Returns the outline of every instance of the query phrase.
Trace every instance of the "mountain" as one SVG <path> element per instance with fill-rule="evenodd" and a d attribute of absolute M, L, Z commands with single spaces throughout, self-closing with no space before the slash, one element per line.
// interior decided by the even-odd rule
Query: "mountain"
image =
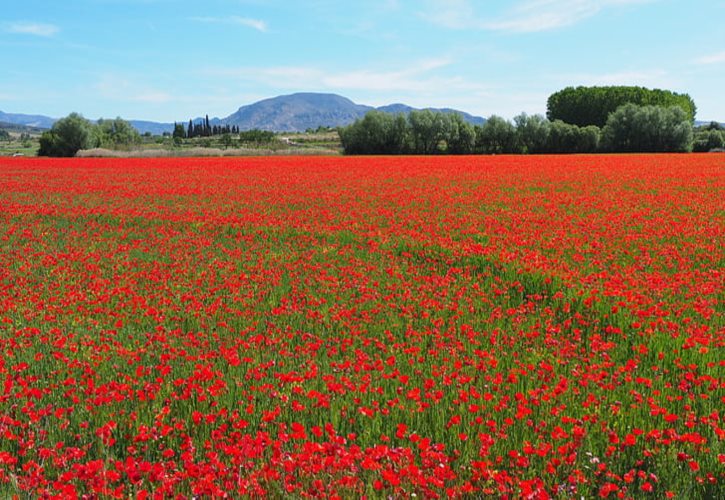
<path fill-rule="evenodd" d="M 313 129 L 323 126 L 328 127 L 345 126 L 364 116 L 367 112 L 376 109 L 383 112 L 407 114 L 416 108 L 403 104 L 393 104 L 376 108 L 374 107 L 355 103 L 349 99 L 335 94 L 313 93 L 297 93 L 263 100 L 240 108 L 237 112 L 221 120 L 224 124 L 237 125 L 241 130 L 257 128 L 267 130 L 292 132 Z M 441 109 L 427 108 L 436 111 L 461 114 L 465 120 L 475 124 L 483 124 L 486 119 L 448 108 Z"/>
<path fill-rule="evenodd" d="M 461 115 L 464 119 L 466 121 L 474 125 L 483 125 L 487 119 L 481 117 L 475 116 L 465 112 L 449 108 L 423 108 L 423 109 L 435 112 L 450 113 L 456 113 Z M 414 110 L 418 110 L 419 109 L 400 103 L 396 103 L 376 108 L 377 110 L 389 113 L 398 114 L 400 113 L 407 114 Z"/>
<path fill-rule="evenodd" d="M 334 127 L 348 125 L 362 117 L 369 111 L 376 109 L 383 112 L 406 114 L 417 108 L 398 103 L 376 108 L 371 106 L 358 104 L 343 96 L 326 93 L 296 93 L 266 99 L 241 107 L 235 112 L 225 118 L 214 118 L 209 120 L 212 125 L 236 125 L 242 130 L 258 129 L 280 132 L 298 132 L 321 127 Z M 57 119 L 38 115 L 9 114 L 0 112 L 0 122 L 49 129 Z M 155 135 L 173 131 L 174 124 L 137 120 L 129 121 L 142 134 L 148 132 Z M 486 119 L 448 108 L 425 108 L 434 111 L 461 114 L 465 120 L 473 124 L 483 124 Z M 179 122 L 187 126 L 188 118 Z M 193 122 L 198 123 L 202 118 L 194 118 Z"/>
<path fill-rule="evenodd" d="M 694 125 L 697 127 L 710 125 L 712 123 L 718 123 L 724 130 L 725 128 L 725 123 L 713 121 L 703 121 L 697 120 L 699 121 L 695 121 Z"/>
<path fill-rule="evenodd" d="M 0 110 L 0 123 L 10 125 L 25 127 L 30 127 L 34 129 L 50 129 L 57 119 L 42 115 L 31 115 L 12 113 L 5 113 Z M 173 123 L 161 123 L 149 121 L 135 120 L 129 122 L 141 133 L 149 132 L 154 135 L 160 135 L 166 132 L 172 132 L 174 127 Z"/>
<path fill-rule="evenodd" d="M 12 124 L 45 129 L 50 128 L 55 121 L 55 119 L 40 115 L 31 115 L 8 113 L 0 112 L 0 122 Z"/>
<path fill-rule="evenodd" d="M 291 132 L 317 128 L 321 126 L 332 127 L 350 124 L 374 108 L 357 104 L 346 98 L 335 94 L 309 93 L 297 93 L 263 100 L 252 104 L 240 107 L 236 112 L 222 120 L 223 124 L 237 125 L 241 129 L 256 129 Z"/>
<path fill-rule="evenodd" d="M 130 120 L 129 123 L 141 134 L 148 132 L 153 135 L 161 135 L 165 132 L 173 133 L 174 128 L 174 123 L 161 123 L 149 121 L 137 120 Z"/>

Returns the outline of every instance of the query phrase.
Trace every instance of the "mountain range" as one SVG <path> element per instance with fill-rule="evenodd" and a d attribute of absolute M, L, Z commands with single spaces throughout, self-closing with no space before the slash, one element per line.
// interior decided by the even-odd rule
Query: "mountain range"
<path fill-rule="evenodd" d="M 296 93 L 262 100 L 242 107 L 225 118 L 214 118 L 209 121 L 213 125 L 236 125 L 241 130 L 258 129 L 279 132 L 298 132 L 321 127 L 334 127 L 348 125 L 373 110 L 391 113 L 407 113 L 418 108 L 399 103 L 378 107 L 357 104 L 345 97 L 336 94 L 316 93 Z M 50 128 L 56 119 L 47 116 L 4 113 L 0 110 L 0 122 L 43 128 Z M 131 124 L 141 133 L 160 134 L 173 131 L 174 124 L 149 121 L 130 120 Z M 458 113 L 467 121 L 474 124 L 483 124 L 486 119 L 457 110 L 446 108 L 441 109 L 425 108 L 448 113 Z M 188 122 L 188 118 L 180 120 L 183 124 Z M 198 122 L 202 118 L 195 118 L 193 122 Z"/>

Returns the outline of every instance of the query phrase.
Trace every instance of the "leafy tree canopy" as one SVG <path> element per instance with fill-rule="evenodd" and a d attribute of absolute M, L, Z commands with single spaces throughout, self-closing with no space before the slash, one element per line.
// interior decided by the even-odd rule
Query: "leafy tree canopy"
<path fill-rule="evenodd" d="M 77 113 L 71 113 L 70 115 L 55 122 L 50 130 L 43 133 L 40 139 L 40 143 L 39 156 L 72 157 L 81 149 L 90 149 L 99 145 L 99 139 L 93 124 Z"/>
<path fill-rule="evenodd" d="M 690 122 L 694 122 L 696 111 L 695 103 L 688 94 L 680 94 L 665 90 L 631 86 L 618 86 L 588 87 L 581 86 L 566 88 L 551 95 L 547 102 L 547 116 L 550 121 L 560 120 L 566 123 L 582 126 L 594 125 L 600 127 L 605 125 L 610 114 L 617 110 L 620 106 L 630 103 L 642 106 L 676 106 L 682 109 Z"/>

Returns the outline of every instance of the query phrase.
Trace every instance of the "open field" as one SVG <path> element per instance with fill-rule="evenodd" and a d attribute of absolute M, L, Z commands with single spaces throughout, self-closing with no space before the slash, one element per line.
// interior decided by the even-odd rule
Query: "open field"
<path fill-rule="evenodd" d="M 725 464 L 723 409 L 725 401 L 724 310 L 725 154 L 679 155 L 492 157 L 317 157 L 65 160 L 0 158 L 0 496 L 89 495 L 124 498 L 156 494 L 256 496 L 429 497 L 440 496 L 722 498 Z"/>

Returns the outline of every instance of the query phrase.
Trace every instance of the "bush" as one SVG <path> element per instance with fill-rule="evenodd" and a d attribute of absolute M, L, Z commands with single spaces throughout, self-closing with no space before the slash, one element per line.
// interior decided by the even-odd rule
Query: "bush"
<path fill-rule="evenodd" d="M 692 125 L 686 113 L 680 107 L 640 106 L 632 104 L 625 104 L 610 115 L 602 132 L 602 141 L 605 149 L 612 152 L 687 152 L 692 150 L 693 134 Z"/>
<path fill-rule="evenodd" d="M 241 143 L 251 143 L 260 144 L 273 142 L 275 139 L 275 133 L 271 131 L 256 129 L 252 129 L 239 132 L 239 139 Z"/>
<path fill-rule="evenodd" d="M 73 157 L 79 150 L 93 148 L 99 146 L 99 139 L 93 125 L 87 120 L 77 113 L 71 113 L 70 115 L 55 122 L 51 129 L 45 132 L 41 135 L 38 156 L 67 157 Z"/>

